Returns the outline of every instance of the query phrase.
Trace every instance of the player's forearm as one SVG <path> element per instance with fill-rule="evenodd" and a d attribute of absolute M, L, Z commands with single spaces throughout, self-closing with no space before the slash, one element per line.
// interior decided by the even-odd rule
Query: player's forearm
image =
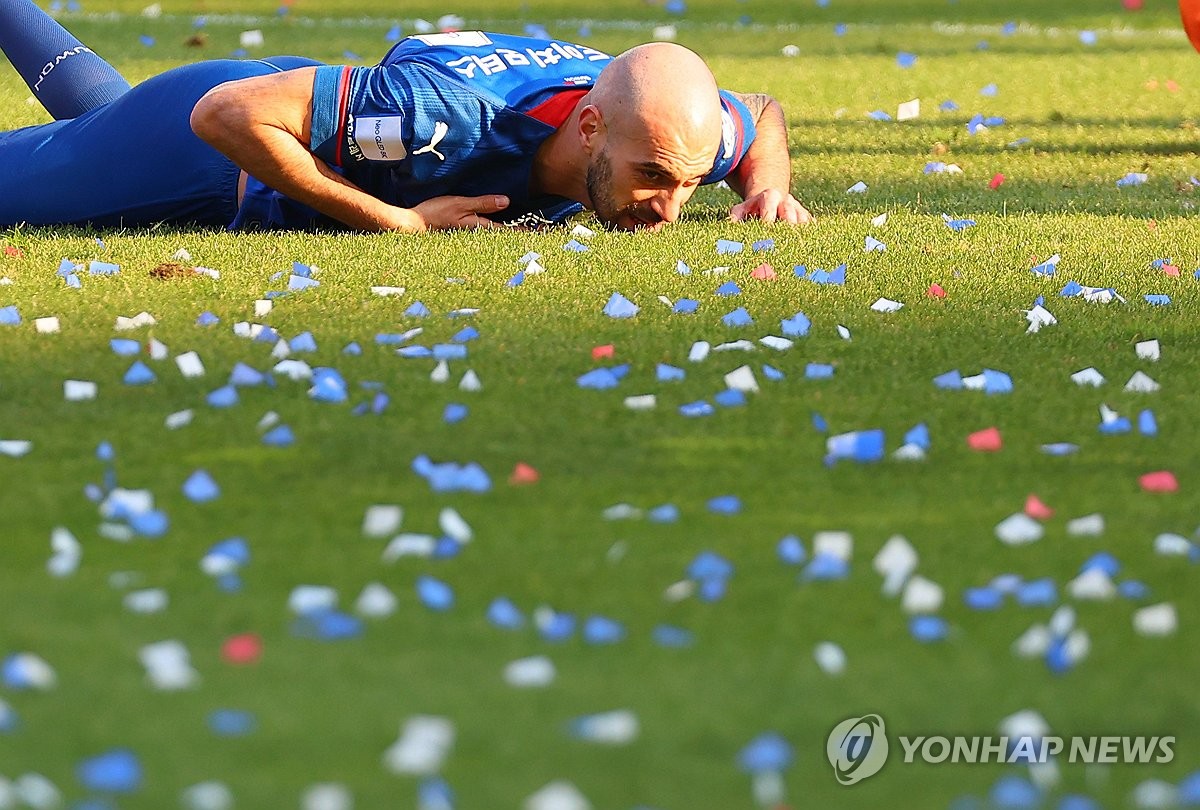
<path fill-rule="evenodd" d="M 308 150 L 302 139 L 307 122 L 289 121 L 286 117 L 272 114 L 277 111 L 298 109 L 296 104 L 279 104 L 280 98 L 263 97 L 256 86 L 233 87 L 244 83 L 238 82 L 212 90 L 196 104 L 191 117 L 191 126 L 198 136 L 226 155 L 241 168 L 275 190 L 352 228 L 371 231 L 388 230 L 425 230 L 423 219 L 413 211 L 389 205 L 368 194 L 334 172 Z"/>
<path fill-rule="evenodd" d="M 789 192 L 791 183 L 791 167 L 788 149 L 786 124 L 782 108 L 777 101 L 767 96 L 751 97 L 743 97 L 751 102 L 759 99 L 757 114 L 755 139 L 735 169 L 727 178 L 729 185 L 745 199 L 770 189 Z"/>

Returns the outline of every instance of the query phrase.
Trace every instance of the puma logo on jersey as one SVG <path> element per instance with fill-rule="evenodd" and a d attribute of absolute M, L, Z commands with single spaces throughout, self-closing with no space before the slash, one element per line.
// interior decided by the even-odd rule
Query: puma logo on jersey
<path fill-rule="evenodd" d="M 441 121 L 437 121 L 434 128 L 434 132 L 428 145 L 416 150 L 411 154 L 415 155 L 430 153 L 437 156 L 440 160 L 445 161 L 445 156 L 440 152 L 436 148 L 446 136 L 449 131 L 449 125 Z"/>

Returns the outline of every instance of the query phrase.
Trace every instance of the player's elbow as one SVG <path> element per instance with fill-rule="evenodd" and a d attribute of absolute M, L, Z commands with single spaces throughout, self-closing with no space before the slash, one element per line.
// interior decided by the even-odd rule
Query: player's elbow
<path fill-rule="evenodd" d="M 231 93 L 226 85 L 220 85 L 207 92 L 193 107 L 189 121 L 192 131 L 201 139 L 218 148 L 236 127 L 241 116 L 240 106 L 235 93 Z"/>

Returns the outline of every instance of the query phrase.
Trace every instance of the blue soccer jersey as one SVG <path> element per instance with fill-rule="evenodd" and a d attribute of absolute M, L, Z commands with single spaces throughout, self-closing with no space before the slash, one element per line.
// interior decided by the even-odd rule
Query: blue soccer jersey
<path fill-rule="evenodd" d="M 576 201 L 555 196 L 530 194 L 529 185 L 536 150 L 567 118 L 613 57 L 583 45 L 474 31 L 415 36 L 399 41 L 376 67 L 323 66 L 315 72 L 310 150 L 364 191 L 390 204 L 408 208 L 437 196 L 501 194 L 509 197 L 511 205 L 497 216 L 501 222 L 531 223 L 560 221 L 583 209 Z M 311 209 L 286 198 L 251 178 L 233 227 L 315 228 L 336 224 Z M 750 111 L 731 94 L 722 91 L 723 135 L 713 169 L 703 182 L 723 180 L 742 158 L 756 134 Z"/>

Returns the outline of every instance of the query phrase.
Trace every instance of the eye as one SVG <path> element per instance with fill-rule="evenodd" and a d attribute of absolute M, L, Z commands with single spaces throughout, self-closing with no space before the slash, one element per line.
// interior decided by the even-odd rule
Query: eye
<path fill-rule="evenodd" d="M 661 172 L 651 169 L 643 169 L 642 173 L 645 178 L 653 182 L 658 182 L 662 180 L 664 176 Z"/>

